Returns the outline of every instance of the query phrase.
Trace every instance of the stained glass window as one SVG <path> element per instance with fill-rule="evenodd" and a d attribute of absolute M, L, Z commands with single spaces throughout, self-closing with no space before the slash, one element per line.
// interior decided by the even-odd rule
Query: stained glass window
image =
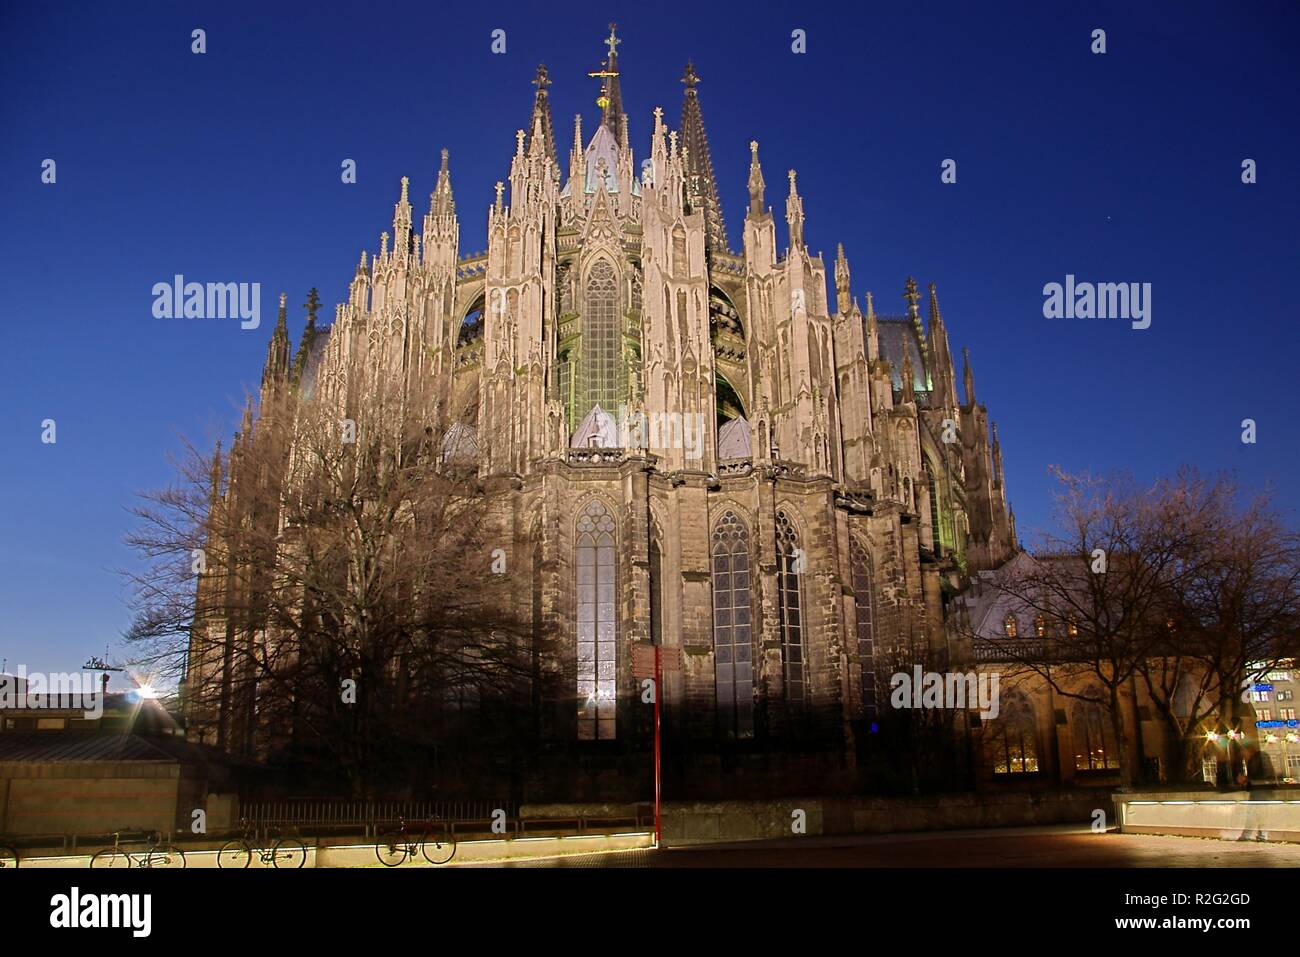
<path fill-rule="evenodd" d="M 861 671 L 862 701 L 865 718 L 873 718 L 876 712 L 876 695 L 874 665 L 874 591 L 873 568 L 870 556 L 855 538 L 850 538 L 850 556 L 856 618 L 856 631 L 857 647 Z"/>
<path fill-rule="evenodd" d="M 751 623 L 750 558 L 749 534 L 747 528 L 733 512 L 727 511 L 715 526 L 712 536 L 712 579 L 714 610 L 715 681 L 719 729 L 723 736 L 729 738 L 745 738 L 753 735 L 753 653 Z"/>
<path fill-rule="evenodd" d="M 782 644 L 786 699 L 795 709 L 801 709 L 806 700 L 807 691 L 803 636 L 804 628 L 803 618 L 804 608 L 801 577 L 805 570 L 806 558 L 799 544 L 798 534 L 786 511 L 779 510 L 776 517 L 778 574 L 778 593 L 780 601 Z"/>
<path fill-rule="evenodd" d="M 600 501 L 592 501 L 583 510 L 577 522 L 577 655 L 578 735 L 580 740 L 611 739 L 615 738 L 615 715 L 616 693 L 615 674 L 616 652 L 614 521 Z"/>
<path fill-rule="evenodd" d="M 617 279 L 613 266 L 607 260 L 600 260 L 592 267 L 587 282 L 582 323 L 582 351 L 585 382 L 585 408 L 580 410 L 583 415 L 598 403 L 605 410 L 617 410 L 624 399 L 620 373 L 621 361 L 619 319 L 619 293 Z"/>

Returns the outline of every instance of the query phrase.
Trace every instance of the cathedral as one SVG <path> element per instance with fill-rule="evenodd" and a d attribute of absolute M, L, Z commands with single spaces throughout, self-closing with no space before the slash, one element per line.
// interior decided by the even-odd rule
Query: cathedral
<path fill-rule="evenodd" d="M 548 733 L 580 750 L 642 733 L 644 662 L 661 657 L 663 714 L 675 733 L 704 747 L 741 748 L 817 733 L 850 748 L 887 706 L 885 663 L 896 649 L 943 649 L 946 601 L 977 571 L 999 567 L 1018 550 L 997 434 L 977 396 L 968 351 L 959 374 L 933 282 L 924 309 L 917 281 L 900 277 L 902 309 L 878 314 L 871 292 L 858 298 L 843 244 L 831 263 L 811 251 L 796 171 L 779 178 L 785 194 L 781 243 L 757 142 L 748 143 L 748 202 L 738 249 L 729 238 L 695 70 L 688 64 L 678 128 L 657 108 L 640 135 L 623 110 L 619 39 L 611 28 L 598 72 L 600 118 L 592 129 L 576 116 L 569 151 L 556 141 L 545 67 L 537 71 L 531 109 L 488 213 L 486 252 L 463 252 L 447 150 L 418 232 L 406 178 L 376 254 L 365 252 L 331 326 L 317 329 L 312 317 L 296 360 L 291 361 L 283 302 L 262 386 L 293 377 L 311 383 L 312 400 L 346 412 L 350 398 L 384 384 L 432 390 L 447 421 L 441 454 L 473 468 L 491 510 L 516 594 L 562 691 Z M 739 170 L 740 157 L 729 146 L 720 168 Z"/>

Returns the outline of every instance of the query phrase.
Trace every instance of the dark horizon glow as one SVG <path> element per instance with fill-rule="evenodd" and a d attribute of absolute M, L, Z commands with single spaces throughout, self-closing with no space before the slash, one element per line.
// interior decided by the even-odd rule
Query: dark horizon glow
<path fill-rule="evenodd" d="M 35 670 L 68 671 L 117 642 L 129 619 L 118 569 L 135 560 L 122 543 L 135 491 L 165 485 L 181 433 L 206 447 L 237 429 L 246 390 L 256 390 L 280 290 L 288 293 L 295 348 L 308 287 L 318 286 L 328 323 L 363 250 L 376 250 L 406 174 L 419 228 L 443 147 L 448 147 L 464 253 L 485 247 L 486 212 L 530 111 L 537 62 L 548 64 L 557 144 L 565 171 L 576 111 L 594 131 L 597 70 L 609 19 L 619 22 L 622 91 L 637 163 L 645 156 L 654 106 L 677 128 L 685 62 L 693 59 L 731 244 L 740 247 L 750 140 L 756 139 L 782 244 L 787 169 L 797 168 L 809 246 L 830 261 L 843 241 L 860 302 L 871 289 L 878 313 L 902 313 L 905 277 L 935 283 L 956 356 L 970 347 L 978 397 L 999 425 L 1010 496 L 1024 543 L 1050 521 L 1048 465 L 1157 478 L 1188 462 L 1206 472 L 1234 470 L 1247 491 L 1270 489 L 1288 510 L 1300 453 L 1277 387 L 1291 384 L 1298 341 L 1294 297 L 1300 215 L 1296 105 L 1300 76 L 1300 13 L 1293 4 L 996 5 L 926 4 L 903 11 L 786 4 L 690 5 L 687 19 L 641 4 L 604 4 L 597 15 L 497 4 L 482 10 L 431 6 L 23 3 L 0 10 L 0 161 L 4 491 L 0 522 L 0 659 Z M 1043 286 L 1070 274 L 1082 281 L 1152 283 L 1152 328 L 1135 332 L 1123 321 L 1042 318 Z M 245 332 L 236 320 L 153 319 L 151 287 L 179 273 L 196 282 L 261 282 L 261 328 Z M 940 184 L 940 162 L 957 160 L 958 184 Z M 507 30 L 507 54 L 490 54 L 491 30 Z M 1089 52 L 1092 29 L 1107 30 L 1108 53 Z M 1242 159 L 1258 162 L 1258 184 L 1241 184 Z M 193 28 L 207 30 L 207 54 L 189 52 Z M 808 53 L 790 53 L 792 29 L 807 30 Z M 340 183 L 342 159 L 357 160 L 358 183 Z M 57 420 L 58 444 L 40 443 L 43 419 Z M 57 160 L 57 185 L 40 183 L 43 159 Z M 1258 444 L 1240 442 L 1242 419 L 1257 421 Z"/>

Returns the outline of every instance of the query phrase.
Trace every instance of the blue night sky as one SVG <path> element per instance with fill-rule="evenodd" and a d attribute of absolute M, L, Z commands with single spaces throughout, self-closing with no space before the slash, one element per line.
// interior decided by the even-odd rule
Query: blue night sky
<path fill-rule="evenodd" d="M 859 298 L 872 289 L 879 313 L 901 313 L 904 278 L 936 282 L 955 351 L 971 347 L 978 395 L 1000 427 L 1010 493 L 1024 541 L 1049 520 L 1048 464 L 1155 477 L 1188 462 L 1290 499 L 1300 458 L 1293 415 L 1275 401 L 1295 373 L 1300 139 L 1297 135 L 1300 11 L 1287 3 L 911 4 L 841 12 L 826 4 L 682 5 L 685 17 L 615 0 L 574 15 L 573 5 L 435 4 L 6 4 L 0 14 L 0 383 L 0 657 L 35 670 L 70 670 L 117 641 L 129 618 L 117 569 L 133 562 L 122 541 L 134 492 L 166 483 L 180 434 L 207 445 L 236 429 L 246 389 L 257 387 L 279 290 L 288 291 L 295 344 L 307 288 L 318 286 L 331 319 L 363 249 L 375 250 L 406 173 L 418 218 L 426 210 L 441 147 L 449 148 L 464 251 L 484 248 L 486 211 L 530 110 L 536 63 L 550 67 L 557 139 L 566 157 L 576 111 L 595 129 L 595 70 L 609 19 L 620 23 L 624 99 L 638 162 L 644 156 L 655 105 L 677 127 L 683 66 L 692 57 L 733 245 L 739 245 L 751 138 L 757 139 L 782 244 L 786 170 L 796 167 L 813 251 L 845 245 Z M 1122 321 L 1043 318 L 1043 287 L 1070 272 L 1082 280 L 1152 283 L 1152 327 L 1138 332 Z M 178 273 L 198 282 L 261 282 L 262 328 L 244 332 L 235 320 L 155 320 L 150 289 Z M 940 184 L 943 159 L 958 161 L 958 184 Z M 1242 159 L 1258 161 L 1258 184 L 1241 184 Z M 194 27 L 207 30 L 207 54 L 189 52 Z M 1108 53 L 1091 54 L 1091 30 L 1106 29 Z M 507 30 L 507 54 L 490 53 L 492 29 Z M 40 443 L 43 419 L 57 420 L 57 445 Z M 1240 422 L 1257 420 L 1258 444 L 1243 445 Z M 340 182 L 343 159 L 357 160 L 358 183 Z M 41 184 L 44 159 L 57 160 L 57 184 Z M 807 54 L 791 53 L 793 29 L 807 31 Z"/>

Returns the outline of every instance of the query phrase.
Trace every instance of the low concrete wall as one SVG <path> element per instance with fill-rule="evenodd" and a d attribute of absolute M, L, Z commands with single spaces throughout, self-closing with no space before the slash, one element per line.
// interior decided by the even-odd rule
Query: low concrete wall
<path fill-rule="evenodd" d="M 791 799 L 784 800 L 665 803 L 663 810 L 663 843 L 679 845 L 723 841 L 755 840 L 791 837 L 798 814 L 802 810 L 802 832 L 811 835 L 867 834 L 1072 823 L 1090 824 L 1097 808 L 1105 812 L 1107 823 L 1113 819 L 1111 797 L 1103 792 L 1071 791 L 1029 791 L 1017 792 L 921 796 L 911 798 Z"/>
<path fill-rule="evenodd" d="M 1210 795 L 1203 791 L 1179 793 L 1161 792 L 1115 794 L 1119 827 L 1123 833 L 1176 835 L 1238 841 L 1263 841 L 1300 842 L 1300 792 L 1294 791 L 1227 792 Z"/>
<path fill-rule="evenodd" d="M 92 833 L 134 830 L 172 831 L 175 826 L 181 781 L 180 765 L 174 762 L 90 762 L 6 763 L 0 766 L 0 787 L 6 794 L 0 812 L 0 832 L 14 836 Z"/>

